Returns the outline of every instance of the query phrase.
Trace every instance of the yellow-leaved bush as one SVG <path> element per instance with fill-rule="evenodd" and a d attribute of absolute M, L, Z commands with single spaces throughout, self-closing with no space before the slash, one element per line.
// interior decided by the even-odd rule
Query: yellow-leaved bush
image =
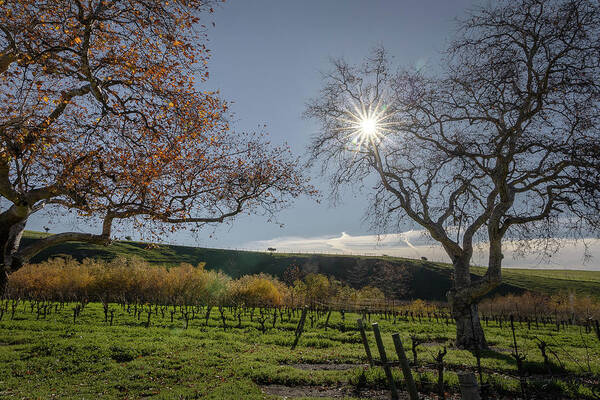
<path fill-rule="evenodd" d="M 386 300 L 382 290 L 369 286 L 359 289 L 355 289 L 333 278 L 321 274 L 309 273 L 289 286 L 272 276 L 263 273 L 243 276 L 235 280 L 221 272 L 206 270 L 203 263 L 197 266 L 183 263 L 178 266 L 168 267 L 151 265 L 142 260 L 134 258 L 117 258 L 109 262 L 86 259 L 80 262 L 69 258 L 55 258 L 39 264 L 28 264 L 9 276 L 8 297 L 45 301 L 99 301 L 103 303 L 143 303 L 167 305 L 202 305 L 217 306 L 224 305 L 258 307 L 296 307 L 304 305 L 350 309 L 362 309 L 382 306 Z"/>

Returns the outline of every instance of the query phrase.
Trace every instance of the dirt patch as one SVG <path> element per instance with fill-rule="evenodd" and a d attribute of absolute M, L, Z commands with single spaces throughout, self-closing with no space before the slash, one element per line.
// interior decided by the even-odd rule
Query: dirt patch
<path fill-rule="evenodd" d="M 337 364 L 329 363 L 300 363 L 296 364 L 281 364 L 284 366 L 288 366 L 299 369 L 304 370 L 349 370 L 355 368 L 367 368 L 369 364 L 359 364 L 341 363 Z"/>
<path fill-rule="evenodd" d="M 261 390 L 265 393 L 271 395 L 280 396 L 284 399 L 306 397 L 320 397 L 337 398 L 354 397 L 368 399 L 374 399 L 389 400 L 391 393 L 386 390 L 365 389 L 357 392 L 348 386 L 340 386 L 336 387 L 326 386 L 310 386 L 306 385 L 296 386 L 272 385 L 261 386 Z M 408 399 L 408 395 L 401 392 L 399 398 L 403 400 Z"/>
<path fill-rule="evenodd" d="M 450 339 L 442 337 L 435 337 L 433 338 L 428 338 L 424 340 L 427 340 L 423 342 L 418 345 L 429 347 L 432 346 L 448 345 L 450 343 L 451 343 Z"/>
<path fill-rule="evenodd" d="M 510 355 L 512 352 L 513 354 L 513 349 L 496 347 L 494 346 L 489 346 L 489 350 L 494 352 L 501 353 L 507 353 Z"/>

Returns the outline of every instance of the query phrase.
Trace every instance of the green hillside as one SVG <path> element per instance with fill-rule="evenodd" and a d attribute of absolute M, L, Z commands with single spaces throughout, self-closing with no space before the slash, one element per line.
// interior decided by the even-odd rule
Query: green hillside
<path fill-rule="evenodd" d="M 120 256 L 141 258 L 150 263 L 161 265 L 175 265 L 183 262 L 195 265 L 204 261 L 208 269 L 220 270 L 235 278 L 247 274 L 263 272 L 281 277 L 288 266 L 295 265 L 308 272 L 317 272 L 333 276 L 358 288 L 368 284 L 377 286 L 399 298 L 419 298 L 429 300 L 444 300 L 446 291 L 451 287 L 451 265 L 419 260 L 390 257 L 375 257 L 340 255 L 267 253 L 263 252 L 240 251 L 169 245 L 154 245 L 149 247 L 147 243 L 128 241 L 118 241 L 109 246 L 75 242 L 58 245 L 41 252 L 31 262 L 40 262 L 52 257 L 69 256 L 79 260 L 86 258 L 110 260 Z M 582 294 L 588 294 L 600 298 L 600 272 L 556 270 L 503 269 L 503 284 L 491 294 L 521 293 L 526 290 L 551 293 L 570 290 Z M 26 232 L 23 239 L 24 245 L 47 235 L 39 232 Z M 473 267 L 473 275 L 480 275 L 486 272 L 484 268 Z"/>

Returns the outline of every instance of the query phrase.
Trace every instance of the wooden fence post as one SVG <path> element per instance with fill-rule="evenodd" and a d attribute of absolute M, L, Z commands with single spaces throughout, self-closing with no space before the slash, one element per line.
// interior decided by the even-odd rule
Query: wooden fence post
<path fill-rule="evenodd" d="M 399 333 L 394 333 L 392 336 L 395 347 L 406 383 L 407 389 L 411 400 L 418 400 L 418 393 L 416 387 L 406 355 L 404 351 L 402 343 L 400 338 Z"/>
<path fill-rule="evenodd" d="M 332 312 L 331 307 L 328 311 L 327 317 L 325 323 L 325 331 L 327 331 L 330 318 Z"/>
<path fill-rule="evenodd" d="M 378 323 L 373 323 L 372 326 L 381 360 L 381 362 L 388 380 L 391 391 L 392 399 L 398 399 L 398 393 L 395 384 L 390 366 L 388 363 L 385 350 L 381 336 L 379 328 Z"/>
<path fill-rule="evenodd" d="M 481 399 L 478 388 L 476 376 L 471 372 L 457 372 L 461 393 L 463 400 L 479 400 Z"/>
<path fill-rule="evenodd" d="M 374 365 L 370 349 L 366 335 L 364 327 L 362 318 L 358 318 L 357 320 L 357 324 L 361 335 L 361 337 L 369 363 L 371 367 Z"/>
<path fill-rule="evenodd" d="M 302 313 L 295 332 L 295 339 L 293 344 L 291 348 L 293 351 L 297 345 L 300 337 L 303 331 L 303 328 L 308 310 L 305 306 L 302 311 Z"/>

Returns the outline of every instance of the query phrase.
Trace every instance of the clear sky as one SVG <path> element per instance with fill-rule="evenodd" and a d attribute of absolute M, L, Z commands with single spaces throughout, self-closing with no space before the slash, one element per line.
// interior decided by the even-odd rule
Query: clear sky
<path fill-rule="evenodd" d="M 265 124 L 274 144 L 288 143 L 296 154 L 303 156 L 310 138 L 318 129 L 314 123 L 301 117 L 306 102 L 317 94 L 322 85 L 321 73 L 330 69 L 330 58 L 342 57 L 351 63 L 359 63 L 373 47 L 382 45 L 388 49 L 397 65 L 429 65 L 434 68 L 440 61 L 439 54 L 454 34 L 456 17 L 464 16 L 466 10 L 488 1 L 484 0 L 301 0 L 227 0 L 207 22 L 214 21 L 216 25 L 208 24 L 209 47 L 213 54 L 209 65 L 210 79 L 205 89 L 219 89 L 224 99 L 231 101 L 235 115 L 234 130 L 253 131 Z M 245 216 L 237 219 L 235 223 L 202 233 L 195 238 L 185 231 L 164 238 L 164 242 L 213 247 L 257 247 L 287 243 L 282 238 L 310 238 L 318 243 L 320 239 L 342 237 L 342 231 L 349 237 L 373 235 L 363 218 L 366 207 L 366 194 L 350 189 L 344 196 L 342 203 L 334 206 L 327 200 L 328 186 L 313 170 L 314 184 L 326 195 L 320 204 L 308 199 L 300 199 L 289 209 L 279 214 L 277 220 L 285 226 L 267 222 L 265 217 Z M 42 226 L 50 226 L 52 233 L 67 230 L 99 230 L 98 226 L 85 226 L 71 219 L 56 219 L 50 224 L 46 216 L 40 215 L 30 221 L 28 229 L 42 230 Z M 407 225 L 406 231 L 414 227 Z"/>
<path fill-rule="evenodd" d="M 437 63 L 438 55 L 453 32 L 455 18 L 473 5 L 474 1 L 406 1 L 265 1 L 229 0 L 215 14 L 216 27 L 210 31 L 210 47 L 214 52 L 211 64 L 211 83 L 220 89 L 224 98 L 234 101 L 233 107 L 238 119 L 235 128 L 243 130 L 251 130 L 264 123 L 275 143 L 287 142 L 297 154 L 302 155 L 317 126 L 301 117 L 306 101 L 317 94 L 322 85 L 321 73 L 330 69 L 330 58 L 343 57 L 354 64 L 360 62 L 374 46 L 385 45 L 398 63 L 405 64 Z M 264 240 L 282 236 L 307 236 L 338 235 L 343 231 L 356 235 L 369 233 L 367 225 L 362 222 L 366 200 L 365 195 L 349 190 L 342 203 L 333 207 L 326 197 L 320 205 L 311 200 L 298 200 L 294 207 L 280 214 L 278 219 L 285 225 L 283 229 L 258 217 L 240 219 L 230 228 L 218 230 L 214 244 L 241 245 L 251 240 Z M 314 182 L 324 195 L 328 194 L 328 186 L 315 174 Z"/>

